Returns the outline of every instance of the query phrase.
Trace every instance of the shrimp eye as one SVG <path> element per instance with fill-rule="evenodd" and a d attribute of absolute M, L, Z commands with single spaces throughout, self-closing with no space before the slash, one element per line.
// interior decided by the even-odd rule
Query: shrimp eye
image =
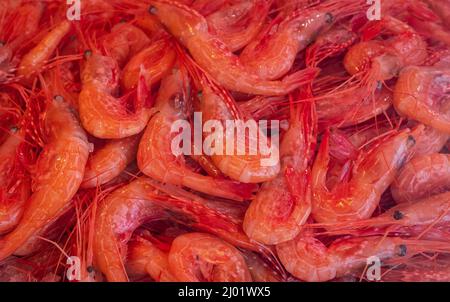
<path fill-rule="evenodd" d="M 13 133 L 15 133 L 20 129 L 16 126 L 12 126 L 10 129 L 10 131 Z"/>
<path fill-rule="evenodd" d="M 406 256 L 407 252 L 407 246 L 402 244 L 402 245 L 399 246 L 399 256 L 404 257 L 402 256 Z"/>
<path fill-rule="evenodd" d="M 379 90 L 381 90 L 383 86 L 383 85 L 382 81 L 377 81 L 377 85 L 376 89 Z"/>
<path fill-rule="evenodd" d="M 394 212 L 393 217 L 395 220 L 400 220 L 404 217 L 403 213 L 397 210 L 397 211 Z"/>
<path fill-rule="evenodd" d="M 3 47 L 5 44 L 5 42 L 0 40 L 0 47 Z"/>
<path fill-rule="evenodd" d="M 408 138 L 408 145 L 412 146 L 416 145 L 416 139 L 411 135 L 409 135 Z"/>
<path fill-rule="evenodd" d="M 92 55 L 92 51 L 90 50 L 85 50 L 84 53 L 84 57 L 87 58 L 91 56 Z"/>
<path fill-rule="evenodd" d="M 197 94 L 198 99 L 199 98 L 202 98 L 203 94 L 202 90 L 201 92 L 200 90 Z"/>
<path fill-rule="evenodd" d="M 150 6 L 148 10 L 149 13 L 155 15 L 157 12 L 157 8 L 153 6 Z"/>
<path fill-rule="evenodd" d="M 327 23 L 330 24 L 334 21 L 334 18 L 332 14 L 328 12 L 325 16 L 326 20 Z"/>
<path fill-rule="evenodd" d="M 86 269 L 88 273 L 92 273 L 94 270 L 94 268 L 92 266 L 88 266 Z"/>
<path fill-rule="evenodd" d="M 62 102 L 64 100 L 63 96 L 59 95 L 55 95 L 54 98 L 54 100 L 58 102 Z"/>

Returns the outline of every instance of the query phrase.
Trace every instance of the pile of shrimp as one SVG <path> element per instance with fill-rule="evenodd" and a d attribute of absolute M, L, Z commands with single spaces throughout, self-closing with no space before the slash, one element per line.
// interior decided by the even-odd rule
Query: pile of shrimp
<path fill-rule="evenodd" d="M 374 263 L 380 266 L 377 281 L 450 281 L 450 2 L 446 0 L 381 0 L 377 18 L 370 17 L 374 7 L 365 0 L 92 0 L 69 4 L 62 0 L 2 0 L 0 6 L 0 281 L 133 281 L 210 282 L 357 281 L 374 281 Z M 172 153 L 173 124 L 180 120 L 192 125 L 194 113 L 202 113 L 203 121 L 280 121 L 281 130 L 257 133 L 269 144 L 279 137 L 279 160 L 274 165 L 262 165 L 268 154 L 190 155 Z M 247 142 L 256 139 L 247 132 L 243 139 Z M 191 141 L 194 149 L 204 142 Z"/>

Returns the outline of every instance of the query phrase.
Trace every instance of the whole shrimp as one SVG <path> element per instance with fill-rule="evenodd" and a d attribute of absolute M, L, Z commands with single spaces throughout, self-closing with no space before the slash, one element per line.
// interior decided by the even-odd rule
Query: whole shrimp
<path fill-rule="evenodd" d="M 268 28 L 261 34 L 259 38 L 250 43 L 242 52 L 239 58 L 242 63 L 248 72 L 258 76 L 262 79 L 271 80 L 277 79 L 285 75 L 292 67 L 296 58 L 298 53 L 303 50 L 320 34 L 330 28 L 330 24 L 335 20 L 339 20 L 346 16 L 350 15 L 361 9 L 359 1 L 337 1 L 331 0 L 305 10 L 302 8 L 294 12 L 284 19 L 280 18 L 270 24 Z"/>
<path fill-rule="evenodd" d="M 25 133 L 13 127 L 9 132 L 9 135 L 5 142 L 0 146 L 0 230 L 0 234 L 4 234 L 12 229 L 18 224 L 23 212 L 25 204 L 29 197 L 31 192 L 31 183 L 28 175 L 19 160 L 18 155 L 20 151 L 20 147 L 24 140 Z"/>
<path fill-rule="evenodd" d="M 370 217 L 376 208 L 384 191 L 390 186 L 399 170 L 411 154 L 415 143 L 414 139 L 409 128 L 399 132 L 399 133 L 383 139 L 379 144 L 366 153 L 361 153 L 353 170 L 351 179 L 345 182 L 339 183 L 330 191 L 326 185 L 327 171 L 328 164 L 330 160 L 329 155 L 329 134 L 325 135 L 322 142 L 312 170 L 312 190 L 313 194 L 312 205 L 312 215 L 317 222 L 328 223 L 340 221 L 353 221 Z M 415 131 L 421 131 L 421 128 Z"/>
<path fill-rule="evenodd" d="M 122 173 L 131 162 L 135 159 L 141 135 L 137 135 L 116 140 L 111 140 L 98 150 L 93 150 L 95 151 L 89 158 L 87 163 L 81 188 L 91 188 L 102 185 L 109 182 Z"/>
<path fill-rule="evenodd" d="M 156 102 L 155 108 L 158 112 L 151 118 L 141 140 L 138 151 L 137 160 L 138 165 L 143 173 L 159 181 L 175 185 L 181 185 L 206 194 L 237 200 L 248 199 L 251 195 L 254 186 L 225 179 L 215 178 L 194 172 L 185 166 L 183 154 L 176 156 L 173 152 L 171 138 L 175 138 L 175 133 L 172 132 L 171 128 L 174 122 L 179 119 L 185 119 L 187 116 L 183 109 L 186 108 L 189 96 L 185 92 L 185 85 L 189 85 L 186 79 L 179 69 L 174 72 L 163 80 Z M 161 137 L 167 138 L 162 140 Z"/>
<path fill-rule="evenodd" d="M 363 270 L 367 264 L 367 259 L 374 256 L 378 257 L 381 261 L 390 260 L 402 260 L 406 261 L 413 256 L 425 252 L 446 252 L 449 248 L 449 244 L 444 242 L 421 240 L 405 239 L 398 237 L 384 237 L 380 236 L 347 238 L 337 239 L 328 247 L 321 242 L 310 233 L 305 232 L 293 240 L 280 244 L 276 246 L 278 256 L 285 267 L 290 273 L 301 280 L 312 282 L 327 281 L 353 273 L 359 270 Z"/>
<path fill-rule="evenodd" d="M 128 137 L 140 133 L 145 127 L 150 117 L 151 113 L 146 103 L 148 94 L 143 78 L 137 88 L 135 107 L 131 112 L 120 99 L 113 96 L 118 87 L 118 68 L 117 63 L 113 58 L 94 53 L 87 56 L 84 68 L 81 75 L 82 81 L 82 89 L 79 95 L 79 110 L 80 118 L 84 128 L 95 137 L 109 139 L 118 139 Z"/>
<path fill-rule="evenodd" d="M 123 69 L 121 81 L 122 84 L 125 89 L 130 90 L 137 87 L 141 73 L 145 80 L 147 87 L 152 87 L 152 85 L 158 82 L 169 73 L 175 62 L 176 56 L 175 50 L 173 48 L 173 42 L 167 37 L 162 37 L 162 38 L 154 42 L 149 46 L 131 58 Z"/>
<path fill-rule="evenodd" d="M 450 134 L 450 100 L 449 96 L 450 78 L 450 69 L 447 67 L 425 67 L 411 66 L 402 70 L 395 88 L 393 102 L 394 106 L 398 113 L 411 119 L 416 120 L 424 124 L 432 127 L 442 132 Z"/>
<path fill-rule="evenodd" d="M 269 81 L 262 79 L 254 73 L 248 72 L 237 56 L 232 53 L 216 36 L 210 33 L 206 19 L 196 11 L 186 6 L 171 0 L 156 0 L 151 2 L 153 7 L 152 11 L 166 27 L 189 51 L 197 63 L 217 81 L 221 85 L 228 89 L 244 93 L 267 95 L 284 95 L 292 91 L 301 85 L 310 82 L 317 72 L 317 68 L 308 68 L 290 75 L 279 81 Z"/>
<path fill-rule="evenodd" d="M 262 243 L 270 245 L 276 244 L 290 240 L 297 236 L 311 212 L 311 183 L 309 167 L 309 162 L 311 158 L 311 151 L 316 139 L 314 129 L 316 122 L 314 108 L 310 103 L 292 110 L 289 128 L 284 135 L 280 148 L 281 170 L 276 178 L 264 183 L 251 203 L 246 213 L 243 225 L 243 229 L 250 238 Z"/>
<path fill-rule="evenodd" d="M 272 0 L 245 0 L 222 8 L 206 17 L 209 27 L 232 52 L 239 50 L 248 44 L 260 31 L 269 12 Z"/>
<path fill-rule="evenodd" d="M 391 192 L 393 197 L 397 203 L 410 202 L 443 192 L 450 191 L 450 154 L 436 154 L 417 156 L 405 165 L 397 176 L 391 187 Z"/>
<path fill-rule="evenodd" d="M 47 135 L 44 148 L 40 155 L 36 164 L 36 173 L 33 177 L 32 195 L 27 202 L 21 220 L 15 229 L 0 239 L 0 259 L 4 259 L 22 246 L 27 240 L 61 215 L 80 186 L 88 157 L 89 147 L 86 135 L 69 106 L 62 100 L 56 98 L 48 102 L 48 107 L 45 113 L 44 126 Z"/>
<path fill-rule="evenodd" d="M 172 243 L 168 257 L 169 267 L 174 276 L 180 281 L 187 282 L 211 281 L 222 282 L 247 282 L 252 281 L 251 275 L 242 254 L 233 246 L 212 235 L 204 233 L 189 233 L 177 237 Z"/>

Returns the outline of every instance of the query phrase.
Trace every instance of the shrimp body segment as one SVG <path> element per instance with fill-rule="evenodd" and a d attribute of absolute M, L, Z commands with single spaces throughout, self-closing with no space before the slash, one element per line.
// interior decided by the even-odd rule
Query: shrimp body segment
<path fill-rule="evenodd" d="M 47 109 L 45 120 L 45 128 L 47 132 L 47 143 L 42 151 L 36 164 L 36 174 L 33 179 L 33 192 L 27 203 L 22 217 L 17 227 L 0 240 L 0 259 L 3 259 L 13 253 L 29 239 L 43 228 L 60 216 L 67 207 L 72 198 L 78 190 L 83 178 L 85 166 L 88 158 L 89 146 L 85 133 L 68 105 L 62 101 L 52 100 Z"/>

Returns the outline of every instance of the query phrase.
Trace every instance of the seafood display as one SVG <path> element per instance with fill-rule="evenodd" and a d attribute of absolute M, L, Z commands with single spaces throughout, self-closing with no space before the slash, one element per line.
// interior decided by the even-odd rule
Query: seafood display
<path fill-rule="evenodd" d="M 92 0 L 4 0 L 0 2 L 0 282 L 214 282 L 429 281 L 450 281 L 450 1 L 444 0 Z"/>

